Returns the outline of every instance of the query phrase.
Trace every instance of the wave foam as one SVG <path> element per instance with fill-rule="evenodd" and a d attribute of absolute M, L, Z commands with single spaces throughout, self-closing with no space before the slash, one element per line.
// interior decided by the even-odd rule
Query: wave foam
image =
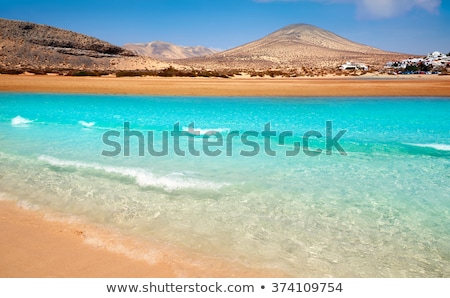
<path fill-rule="evenodd" d="M 15 117 L 11 120 L 11 125 L 16 126 L 32 123 L 34 121 L 24 118 L 19 115 Z"/>
<path fill-rule="evenodd" d="M 93 122 L 88 122 L 81 120 L 77 122 L 82 125 L 83 127 L 90 128 L 92 127 L 97 123 Z"/>
<path fill-rule="evenodd" d="M 53 166 L 82 168 L 87 169 L 92 169 L 109 173 L 116 174 L 127 177 L 133 178 L 140 187 L 156 187 L 161 188 L 167 191 L 172 191 L 182 189 L 207 189 L 216 190 L 229 184 L 225 183 L 218 183 L 186 177 L 181 173 L 173 173 L 163 176 L 158 176 L 150 172 L 140 168 L 131 168 L 106 166 L 95 163 L 87 163 L 67 160 L 63 160 L 49 156 L 41 155 L 38 160 L 46 162 Z"/>
<path fill-rule="evenodd" d="M 450 145 L 444 144 L 428 143 L 430 144 L 422 144 L 406 143 L 406 145 L 418 147 L 425 148 L 430 148 L 441 151 L 450 151 Z"/>
<path fill-rule="evenodd" d="M 197 136 L 204 135 L 212 135 L 216 133 L 223 133 L 228 132 L 231 130 L 228 128 L 205 128 L 207 129 L 199 128 L 195 128 L 192 130 L 189 129 L 189 127 L 183 127 L 182 130 L 192 135 L 199 135 Z"/>

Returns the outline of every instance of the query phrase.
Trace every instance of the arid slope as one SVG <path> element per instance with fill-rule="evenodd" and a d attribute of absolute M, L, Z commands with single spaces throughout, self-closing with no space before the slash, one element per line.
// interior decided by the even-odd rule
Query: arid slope
<path fill-rule="evenodd" d="M 276 68 L 276 69 L 308 67 L 325 68 L 334 68 L 342 64 L 347 61 L 352 61 L 366 63 L 372 65 L 379 66 L 390 60 L 409 56 L 403 54 L 387 52 L 379 49 L 350 41 L 331 32 L 311 25 L 303 24 L 296 24 L 285 27 L 266 36 L 260 39 L 232 49 L 206 57 L 183 60 L 183 63 L 195 66 L 201 66 L 211 68 L 235 68 L 258 69 Z"/>
<path fill-rule="evenodd" d="M 28 69 L 39 70 L 54 70 L 69 69 L 92 70 L 137 69 L 153 69 L 160 63 L 153 59 L 146 57 L 135 57 L 134 53 L 96 38 L 66 30 L 44 25 L 27 22 L 3 19 L 0 19 L 0 69 L 17 70 L 24 70 Z"/>

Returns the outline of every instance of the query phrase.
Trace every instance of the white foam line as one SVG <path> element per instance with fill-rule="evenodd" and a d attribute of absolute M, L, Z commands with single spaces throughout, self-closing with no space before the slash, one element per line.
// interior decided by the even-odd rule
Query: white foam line
<path fill-rule="evenodd" d="M 450 151 L 450 145 L 444 144 L 431 143 L 425 144 L 406 143 L 404 143 L 407 145 L 424 148 L 432 148 L 441 151 Z"/>
<path fill-rule="evenodd" d="M 201 128 L 195 128 L 192 130 L 189 129 L 189 127 L 183 127 L 182 130 L 189 133 L 193 135 L 208 135 L 217 133 L 221 133 L 230 131 L 230 129 L 228 128 L 210 128 L 205 129 Z"/>
<path fill-rule="evenodd" d="M 140 168 L 130 168 L 105 166 L 95 163 L 85 163 L 76 161 L 64 160 L 58 159 L 50 156 L 42 155 L 38 159 L 55 166 L 66 167 L 71 167 L 92 169 L 109 173 L 117 174 L 128 177 L 134 178 L 137 184 L 142 187 L 146 187 L 150 186 L 162 188 L 167 191 L 171 191 L 181 189 L 218 189 L 229 184 L 223 183 L 218 183 L 190 178 L 186 178 L 178 173 L 172 173 L 168 175 L 159 177 L 152 173 Z"/>

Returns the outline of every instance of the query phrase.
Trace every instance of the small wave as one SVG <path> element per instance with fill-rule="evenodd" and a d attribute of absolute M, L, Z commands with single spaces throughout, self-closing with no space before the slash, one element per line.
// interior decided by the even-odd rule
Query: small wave
<path fill-rule="evenodd" d="M 405 143 L 405 145 L 407 145 L 417 147 L 426 148 L 430 148 L 441 151 L 450 151 L 450 145 L 446 144 L 439 144 L 435 143 L 423 144 Z"/>
<path fill-rule="evenodd" d="M 225 133 L 230 131 L 230 129 L 228 128 L 205 128 L 207 129 L 201 128 L 195 128 L 192 130 L 189 129 L 189 127 L 183 127 L 182 130 L 189 133 L 189 134 L 198 136 L 203 135 L 213 135 L 217 133 Z"/>
<path fill-rule="evenodd" d="M 182 189 L 205 189 L 216 190 L 229 184 L 225 183 L 218 183 L 186 177 L 181 173 L 173 173 L 163 176 L 159 176 L 140 168 L 132 168 L 120 167 L 106 166 L 95 163 L 87 163 L 67 160 L 63 160 L 49 156 L 41 155 L 38 160 L 46 162 L 51 165 L 61 167 L 72 167 L 84 169 L 92 169 L 109 173 L 116 174 L 127 177 L 133 178 L 138 185 L 142 187 L 156 187 L 161 188 L 167 191 L 172 191 Z"/>
<path fill-rule="evenodd" d="M 28 124 L 33 122 L 33 120 L 31 120 L 24 118 L 19 115 L 15 117 L 11 120 L 11 125 L 16 126 L 18 126 Z"/>
<path fill-rule="evenodd" d="M 97 123 L 93 122 L 87 122 L 85 121 L 81 120 L 77 122 L 83 126 L 83 127 L 88 128 L 94 127 L 93 126 Z"/>

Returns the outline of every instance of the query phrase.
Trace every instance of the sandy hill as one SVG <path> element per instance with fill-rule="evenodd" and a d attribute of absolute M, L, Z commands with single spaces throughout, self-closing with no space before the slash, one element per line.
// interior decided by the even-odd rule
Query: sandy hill
<path fill-rule="evenodd" d="M 379 66 L 390 60 L 408 56 L 403 54 L 387 52 L 376 48 L 353 42 L 326 30 L 311 25 L 303 24 L 296 24 L 285 27 L 266 36 L 260 39 L 232 49 L 206 57 L 183 60 L 184 63 L 200 67 L 217 68 L 243 68 L 252 69 L 314 67 L 320 68 L 325 67 L 335 68 L 347 61 L 363 62 L 368 64 Z"/>
<path fill-rule="evenodd" d="M 182 46 L 173 44 L 168 42 L 157 41 L 153 41 L 148 43 L 132 43 L 126 44 L 122 47 L 138 55 L 151 57 L 156 59 L 163 60 L 172 60 L 189 58 L 207 56 L 218 52 L 214 50 L 203 46 Z"/>
<path fill-rule="evenodd" d="M 30 69 L 44 69 L 48 70 L 63 69 L 79 69 L 98 70 L 121 69 L 152 68 L 152 58 L 144 59 L 141 57 L 133 57 L 135 54 L 127 50 L 90 36 L 85 35 L 49 26 L 27 22 L 3 19 L 0 19 L 0 69 L 19 69 L 23 70 Z"/>

